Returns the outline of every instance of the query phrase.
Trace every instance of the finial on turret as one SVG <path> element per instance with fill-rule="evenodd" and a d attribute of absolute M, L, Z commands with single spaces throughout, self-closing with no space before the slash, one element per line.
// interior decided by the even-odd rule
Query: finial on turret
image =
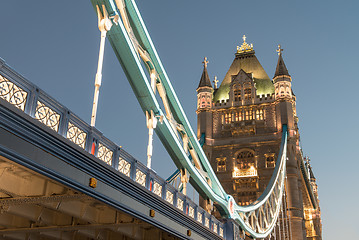
<path fill-rule="evenodd" d="M 283 49 L 282 49 L 280 44 L 279 43 L 278 48 L 276 51 L 278 52 L 278 55 L 281 55 L 283 51 Z"/>
<path fill-rule="evenodd" d="M 241 47 L 237 46 L 237 53 L 241 53 L 253 51 L 253 44 L 249 44 L 246 42 L 246 38 L 247 38 L 244 34 L 242 38 L 243 40 L 243 42 L 241 46 L 239 46 Z"/>
<path fill-rule="evenodd" d="M 209 62 L 207 59 L 207 57 L 205 57 L 203 62 L 201 63 L 203 63 L 205 68 L 207 68 L 207 66 Z"/>
<path fill-rule="evenodd" d="M 219 80 L 218 81 L 217 76 L 215 76 L 213 81 L 214 85 L 214 89 L 217 89 L 218 88 L 218 84 Z"/>

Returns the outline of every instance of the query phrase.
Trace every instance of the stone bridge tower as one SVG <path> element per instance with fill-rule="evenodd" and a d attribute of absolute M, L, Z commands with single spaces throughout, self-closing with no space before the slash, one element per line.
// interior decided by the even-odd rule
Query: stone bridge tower
<path fill-rule="evenodd" d="M 274 77 L 271 81 L 256 57 L 252 44 L 248 44 L 244 35 L 242 45 L 237 47 L 234 60 L 219 87 L 212 87 L 207 68 L 207 58 L 204 62 L 204 68 L 197 92 L 198 137 L 204 140 L 203 148 L 225 190 L 234 197 L 239 205 L 249 205 L 260 196 L 266 187 L 272 175 L 278 155 L 281 139 L 282 124 L 288 124 L 288 150 L 286 192 L 283 207 L 283 214 L 278 221 L 287 224 L 287 228 L 278 228 L 277 233 L 281 233 L 287 239 L 301 240 L 306 239 L 321 239 L 321 223 L 315 180 L 312 169 L 305 163 L 299 144 L 298 119 L 296 111 L 296 99 L 291 86 L 292 79 L 289 74 L 283 59 L 281 46 L 277 51 L 279 55 Z"/>

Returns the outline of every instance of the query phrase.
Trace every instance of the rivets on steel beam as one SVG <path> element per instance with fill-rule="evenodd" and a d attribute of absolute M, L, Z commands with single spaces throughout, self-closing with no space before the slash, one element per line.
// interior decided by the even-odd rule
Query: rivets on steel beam
<path fill-rule="evenodd" d="M 187 236 L 191 236 L 191 230 L 187 230 Z"/>
<path fill-rule="evenodd" d="M 150 217 L 154 217 L 155 215 L 155 210 L 151 209 L 150 210 L 150 214 L 149 212 Z"/>
<path fill-rule="evenodd" d="M 96 188 L 97 186 L 97 180 L 94 178 L 90 178 L 89 182 L 89 186 L 93 188 Z"/>

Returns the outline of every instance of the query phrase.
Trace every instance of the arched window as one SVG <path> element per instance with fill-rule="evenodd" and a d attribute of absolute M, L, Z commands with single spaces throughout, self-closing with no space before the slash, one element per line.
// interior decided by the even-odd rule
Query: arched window
<path fill-rule="evenodd" d="M 206 102 L 205 95 L 202 95 L 201 100 L 201 108 L 207 107 L 206 106 Z"/>
<path fill-rule="evenodd" d="M 252 94 L 251 88 L 245 88 L 244 91 L 244 99 L 248 100 L 251 99 L 251 92 Z"/>
<path fill-rule="evenodd" d="M 290 95 L 290 89 L 288 85 L 286 88 L 286 93 L 289 97 Z"/>
<path fill-rule="evenodd" d="M 211 98 L 208 94 L 207 99 L 207 106 L 210 107 L 211 107 Z"/>
<path fill-rule="evenodd" d="M 248 150 L 244 149 L 238 153 L 235 158 L 236 160 L 236 165 L 233 170 L 232 175 L 233 179 L 239 178 L 243 178 L 254 177 L 258 176 L 257 173 L 257 168 L 256 159 L 252 150 Z"/>
<path fill-rule="evenodd" d="M 284 86 L 282 85 L 280 85 L 280 95 L 283 96 L 284 94 Z"/>
<path fill-rule="evenodd" d="M 237 160 L 237 165 L 239 170 L 246 170 L 252 167 L 256 167 L 254 155 L 255 154 L 251 151 L 246 150 L 238 153 L 236 160 Z"/>
<path fill-rule="evenodd" d="M 241 101 L 241 90 L 240 86 L 236 85 L 233 92 L 234 100 L 236 102 Z"/>

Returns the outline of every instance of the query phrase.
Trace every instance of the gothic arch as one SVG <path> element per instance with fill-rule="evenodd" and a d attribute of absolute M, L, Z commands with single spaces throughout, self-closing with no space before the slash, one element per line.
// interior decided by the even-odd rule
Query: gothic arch
<path fill-rule="evenodd" d="M 247 148 L 243 148 L 236 152 L 234 156 L 235 162 L 235 164 L 239 170 L 244 170 L 248 169 L 252 167 L 257 168 L 257 163 L 255 155 L 255 151 L 251 149 Z"/>

